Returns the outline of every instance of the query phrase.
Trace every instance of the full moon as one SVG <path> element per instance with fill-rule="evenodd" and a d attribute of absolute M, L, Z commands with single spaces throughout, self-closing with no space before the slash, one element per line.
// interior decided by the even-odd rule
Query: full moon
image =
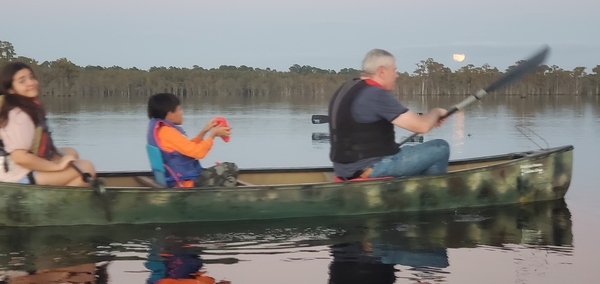
<path fill-rule="evenodd" d="M 453 60 L 459 62 L 461 62 L 465 59 L 465 55 L 463 54 L 453 54 Z"/>

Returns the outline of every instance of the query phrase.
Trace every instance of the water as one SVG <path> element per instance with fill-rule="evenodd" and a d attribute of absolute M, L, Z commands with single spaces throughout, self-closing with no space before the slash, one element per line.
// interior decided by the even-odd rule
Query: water
<path fill-rule="evenodd" d="M 541 147 L 571 144 L 575 149 L 573 180 L 564 202 L 543 203 L 531 206 L 461 210 L 431 214 L 407 214 L 345 218 L 328 218 L 251 222 L 185 224 L 162 226 L 129 226 L 19 229 L 0 228 L 0 270 L 16 271 L 57 268 L 92 263 L 96 266 L 108 264 L 105 269 L 96 269 L 104 276 L 99 283 L 144 283 L 150 276 L 149 267 L 156 263 L 150 252 L 157 249 L 178 255 L 197 254 L 203 260 L 205 272 L 217 280 L 228 280 L 235 283 L 501 283 L 594 283 L 596 257 L 600 251 L 597 245 L 600 211 L 596 207 L 600 200 L 596 141 L 600 140 L 600 109 L 597 97 L 513 97 L 489 96 L 483 101 L 448 119 L 442 127 L 423 136 L 425 141 L 437 138 L 447 139 L 451 146 L 451 160 L 535 149 Z M 234 98 L 202 99 L 184 101 L 184 126 L 190 135 L 195 135 L 211 117 L 223 114 L 234 128 L 230 142 L 218 141 L 202 164 L 209 165 L 217 161 L 234 161 L 242 168 L 330 166 L 328 157 L 327 124 L 311 124 L 311 114 L 326 114 L 327 101 L 266 101 Z M 92 161 L 100 171 L 149 170 L 144 148 L 146 127 L 145 100 L 48 101 L 52 129 L 57 145 L 77 147 L 81 156 Z M 409 108 L 420 112 L 436 106 L 449 106 L 461 99 L 456 97 L 414 98 L 403 101 Z M 399 130 L 396 137 L 400 140 L 411 133 Z M 367 277 L 368 282 L 360 282 L 360 277 Z"/>

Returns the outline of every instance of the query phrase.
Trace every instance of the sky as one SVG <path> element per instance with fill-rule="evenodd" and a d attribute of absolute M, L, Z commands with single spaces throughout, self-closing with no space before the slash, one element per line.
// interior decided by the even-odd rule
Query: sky
<path fill-rule="evenodd" d="M 195 65 L 208 68 L 230 65 L 286 70 L 294 64 L 309 65 L 325 69 L 360 68 L 361 60 L 370 49 L 381 48 L 395 54 L 399 71 L 412 73 L 419 61 L 431 58 L 455 70 L 467 64 L 480 66 L 486 63 L 501 70 L 533 54 L 545 44 L 550 46 L 551 52 L 545 64 L 568 69 L 584 65 L 589 73 L 593 67 L 600 64 L 600 16 L 600 1 L 596 0 L 358 0 L 169 0 L 1 0 L 0 40 L 12 43 L 18 55 L 30 57 L 42 62 L 65 57 L 79 66 L 92 65 L 147 69 L 153 66 L 191 67 Z M 459 63 L 452 60 L 453 53 L 465 53 L 466 59 Z"/>

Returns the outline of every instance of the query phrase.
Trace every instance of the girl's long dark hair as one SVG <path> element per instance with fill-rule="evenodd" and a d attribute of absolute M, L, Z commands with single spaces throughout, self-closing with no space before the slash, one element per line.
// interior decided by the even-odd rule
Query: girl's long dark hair
<path fill-rule="evenodd" d="M 45 115 L 42 107 L 32 98 L 30 98 L 16 94 L 9 94 L 8 90 L 12 88 L 13 78 L 16 73 L 21 70 L 26 69 L 30 70 L 33 74 L 33 70 L 26 64 L 22 62 L 14 61 L 9 63 L 0 70 L 0 95 L 4 95 L 4 101 L 0 109 L 0 127 L 4 127 L 8 120 L 8 115 L 9 111 L 16 107 L 18 107 L 28 114 L 36 125 L 42 122 L 42 120 Z"/>

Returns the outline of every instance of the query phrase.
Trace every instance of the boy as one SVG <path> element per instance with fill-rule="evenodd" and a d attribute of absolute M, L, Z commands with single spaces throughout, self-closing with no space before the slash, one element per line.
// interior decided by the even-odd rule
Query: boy
<path fill-rule="evenodd" d="M 233 163 L 226 162 L 207 168 L 202 168 L 198 159 L 204 158 L 212 147 L 214 137 L 226 137 L 230 135 L 231 128 L 227 126 L 218 126 L 215 119 L 211 119 L 201 131 L 190 140 L 181 127 L 183 119 L 183 113 L 180 100 L 172 93 L 159 93 L 150 97 L 148 103 L 148 116 L 150 120 L 147 135 L 147 143 L 160 149 L 167 173 L 166 175 L 167 187 L 196 187 L 223 186 L 232 187 L 237 185 L 238 167 Z M 204 136 L 209 132 L 208 138 Z"/>

